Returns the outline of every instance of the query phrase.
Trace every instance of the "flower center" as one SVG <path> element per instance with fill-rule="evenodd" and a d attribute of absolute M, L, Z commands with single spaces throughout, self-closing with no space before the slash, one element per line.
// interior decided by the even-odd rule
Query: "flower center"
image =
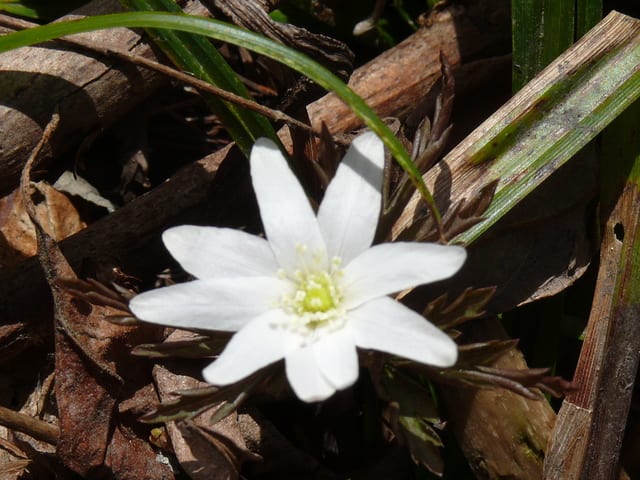
<path fill-rule="evenodd" d="M 341 280 L 343 273 L 340 267 L 341 259 L 337 258 L 333 259 L 328 269 L 321 263 L 320 256 L 312 256 L 309 262 L 305 261 L 301 262 L 302 268 L 290 273 L 283 271 L 279 273 L 293 282 L 294 286 L 291 292 L 280 299 L 279 306 L 289 314 L 285 328 L 303 337 L 303 342 L 307 343 L 316 339 L 325 332 L 337 330 L 343 326 L 346 320 L 344 307 L 342 307 L 343 295 Z M 308 256 L 304 255 L 304 260 L 309 260 Z M 307 253 L 302 248 L 300 253 Z"/>
<path fill-rule="evenodd" d="M 296 292 L 295 297 L 299 299 L 296 310 L 299 310 L 299 313 L 310 312 L 314 313 L 319 312 L 326 312 L 336 307 L 336 303 L 339 303 L 338 293 L 333 281 L 327 272 L 308 274 L 305 279 L 300 282 Z"/>

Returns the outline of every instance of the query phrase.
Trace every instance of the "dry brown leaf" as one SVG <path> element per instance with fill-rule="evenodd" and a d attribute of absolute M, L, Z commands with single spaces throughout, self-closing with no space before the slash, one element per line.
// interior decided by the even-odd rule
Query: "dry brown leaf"
<path fill-rule="evenodd" d="M 34 224 L 38 246 L 38 256 L 53 295 L 55 332 L 55 394 L 58 411 L 60 434 L 56 450 L 60 461 L 69 469 L 88 479 L 111 477 L 126 479 L 143 478 L 154 480 L 169 480 L 174 477 L 169 467 L 156 461 L 154 452 L 135 441 L 135 435 L 121 435 L 127 430 L 116 416 L 116 407 L 124 389 L 125 381 L 119 374 L 125 372 L 126 386 L 138 385 L 145 366 L 127 354 L 133 345 L 157 337 L 158 328 L 146 326 L 124 327 L 104 321 L 106 316 L 116 313 L 114 308 L 93 305 L 77 300 L 56 281 L 77 278 L 55 241 L 41 225 L 34 199 L 46 198 L 47 187 L 30 182 L 30 169 L 42 146 L 56 128 L 58 118 L 56 114 L 45 131 L 43 138 L 25 166 L 21 181 L 21 189 L 25 209 Z M 113 450 L 119 455 L 118 462 L 113 463 Z M 130 449 L 128 457 L 120 455 L 123 449 Z"/>
<path fill-rule="evenodd" d="M 36 232 L 25 209 L 20 188 L 0 199 L 0 266 L 14 265 L 25 258 L 35 255 L 37 251 Z M 86 227 L 73 204 L 65 195 L 44 182 L 39 182 L 38 190 L 43 195 L 44 199 L 35 206 L 38 219 L 47 234 L 55 240 L 60 241 L 81 230 Z"/>
<path fill-rule="evenodd" d="M 182 467 L 193 480 L 222 480 L 238 478 L 240 467 L 245 460 L 256 460 L 261 458 L 249 450 L 246 443 L 259 444 L 260 428 L 249 415 L 234 412 L 214 425 L 210 425 L 209 419 L 218 407 L 217 406 L 207 410 L 192 420 L 167 423 L 166 427 L 176 456 Z M 165 366 L 155 365 L 153 374 L 162 402 L 167 401 L 174 397 L 173 392 L 210 386 L 189 375 L 175 373 Z M 184 340 L 194 334 L 177 329 L 167 340 Z M 249 434 L 252 438 L 244 438 Z"/>

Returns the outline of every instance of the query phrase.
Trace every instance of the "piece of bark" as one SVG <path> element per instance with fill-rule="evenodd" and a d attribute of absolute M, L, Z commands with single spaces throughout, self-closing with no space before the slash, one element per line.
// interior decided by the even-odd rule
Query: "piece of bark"
<path fill-rule="evenodd" d="M 350 83 L 353 89 L 366 96 L 365 100 L 376 110 L 394 115 L 409 111 L 422 96 L 433 87 L 440 75 L 439 49 L 445 50 L 458 63 L 451 63 L 454 69 L 460 66 L 460 62 L 469 59 L 471 67 L 476 72 L 483 72 L 488 79 L 493 76 L 494 70 L 484 69 L 478 58 L 482 53 L 481 45 L 490 54 L 503 50 L 509 43 L 508 2 L 500 0 L 484 3 L 479 13 L 472 4 L 466 17 L 464 7 L 456 5 L 438 13 L 432 27 L 422 29 L 386 54 L 373 60 L 356 71 Z M 228 147 L 186 167 L 163 184 L 61 243 L 61 249 L 73 268 L 78 272 L 84 259 L 112 258 L 132 272 L 143 271 L 154 259 L 151 252 L 160 250 L 160 232 L 180 220 L 185 221 L 184 213 L 202 208 L 207 202 L 207 195 L 220 164 L 229 153 Z M 4 362 L 29 345 L 47 335 L 47 330 L 42 328 L 43 320 L 48 318 L 51 306 L 45 281 L 35 259 L 29 259 L 14 267 L 0 270 L 0 362 Z M 389 55 L 396 58 L 408 57 L 412 66 L 412 78 L 406 88 L 387 82 L 397 82 L 398 73 L 391 74 L 392 68 L 406 68 L 396 63 L 387 63 Z M 339 120 L 333 116 L 321 117 L 313 122 L 326 121 L 334 133 L 357 123 L 357 117 L 347 109 Z M 334 96 L 329 95 L 309 106 L 315 116 L 327 114 L 331 108 L 336 108 Z M 473 13 L 497 20 L 483 23 L 473 17 Z M 370 88 L 374 84 L 383 94 Z M 389 96 L 390 90 L 400 97 Z M 497 66 L 491 60 L 488 65 Z"/>
<path fill-rule="evenodd" d="M 5 195 L 16 187 L 18 178 L 27 157 L 41 137 L 43 128 L 56 108 L 61 115 L 61 123 L 51 143 L 44 152 L 47 158 L 55 158 L 81 142 L 87 134 L 106 128 L 146 98 L 168 83 L 167 76 L 123 62 L 87 54 L 83 51 L 62 47 L 60 43 L 50 42 L 43 45 L 16 49 L 0 54 L 0 152 L 0 195 Z M 121 28 L 95 31 L 75 36 L 109 47 L 153 59 L 157 58 L 150 45 L 134 30 Z M 95 0 L 63 18 L 71 19 L 75 16 L 113 13 L 123 10 L 117 0 Z M 184 10 L 201 14 L 205 9 L 191 0 Z"/>
<path fill-rule="evenodd" d="M 444 406 L 447 412 L 447 417 L 462 450 L 477 478 L 511 478 L 521 480 L 538 480 L 542 477 L 543 462 L 547 443 L 550 438 L 555 419 L 555 412 L 541 394 L 540 400 L 532 400 L 500 388 L 480 389 L 447 386 L 441 389 Z M 500 322 L 494 318 L 472 321 L 465 330 L 465 341 L 480 341 L 507 338 Z M 528 368 L 523 356 L 515 347 L 503 355 L 491 366 L 499 368 L 514 369 L 523 369 Z"/>
<path fill-rule="evenodd" d="M 419 29 L 414 35 L 378 56 L 364 68 L 356 70 L 348 83 L 381 117 L 393 116 L 402 118 L 410 113 L 427 98 L 433 95 L 432 89 L 440 79 L 440 55 L 444 55 L 453 70 L 476 59 L 502 55 L 509 52 L 510 16 L 509 2 L 498 0 L 481 2 L 469 1 L 456 2 L 446 8 L 434 10 L 426 20 L 426 27 Z M 313 126 L 319 128 L 323 121 L 332 133 L 354 130 L 362 125 L 361 121 L 336 95 L 330 94 L 309 106 L 308 110 Z"/>
<path fill-rule="evenodd" d="M 613 479 L 629 478 L 623 471 L 619 471 L 619 458 L 633 386 L 638 365 L 640 334 L 640 312 L 637 305 L 619 305 L 614 297 L 618 286 L 617 281 L 628 275 L 629 271 L 617 275 L 624 245 L 614 234 L 615 217 L 608 223 L 602 248 L 601 263 L 594 299 L 583 347 L 574 378 L 577 391 L 566 398 L 560 410 L 545 464 L 544 478 L 548 480 Z M 640 199 L 636 198 L 635 205 L 629 204 L 637 219 L 637 203 Z M 627 239 L 626 248 L 632 248 L 633 242 Z M 630 261 L 627 266 L 634 269 Z"/>

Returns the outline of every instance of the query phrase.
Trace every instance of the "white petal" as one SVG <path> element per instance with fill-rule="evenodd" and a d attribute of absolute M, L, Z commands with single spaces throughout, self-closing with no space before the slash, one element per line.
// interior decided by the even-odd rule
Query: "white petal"
<path fill-rule="evenodd" d="M 134 314 L 140 319 L 149 322 L 176 327 L 218 331 L 236 331 L 256 317 L 273 308 L 273 304 L 291 287 L 287 282 L 276 278 L 262 277 L 246 277 L 241 278 L 197 280 L 149 291 L 138 295 L 131 300 L 129 306 Z"/>
<path fill-rule="evenodd" d="M 335 389 L 321 373 L 312 348 L 309 346 L 294 350 L 285 356 L 285 363 L 286 375 L 293 390 L 300 399 L 306 402 L 314 402 L 324 400 L 335 393 Z"/>
<path fill-rule="evenodd" d="M 339 256 L 346 264 L 370 246 L 374 237 L 379 217 L 381 205 L 381 190 L 384 162 L 384 150 L 382 141 L 372 132 L 367 132 L 354 140 L 337 170 L 335 176 L 328 187 L 318 212 L 318 221 L 326 243 L 329 257 Z"/>
<path fill-rule="evenodd" d="M 356 347 L 351 329 L 348 324 L 339 330 L 325 336 L 311 345 L 315 355 L 316 361 L 323 375 L 335 389 L 340 390 L 344 389 L 354 384 L 358 377 L 359 373 L 359 367 Z"/>
<path fill-rule="evenodd" d="M 259 237 L 237 230 L 222 228 L 185 225 L 169 229 L 163 233 L 163 242 L 171 254 L 181 265 L 186 271 L 199 278 L 250 276 L 263 276 L 276 275 L 279 268 L 272 251 L 267 241 Z"/>
<path fill-rule="evenodd" d="M 381 244 L 374 246 L 356 258 L 344 268 L 344 283 L 346 307 L 352 308 L 372 299 L 400 291 L 415 286 L 434 282 L 448 278 L 455 274 L 463 264 L 466 258 L 466 252 L 464 248 L 457 246 L 447 246 L 431 243 L 403 242 Z"/>
<path fill-rule="evenodd" d="M 214 385 L 228 385 L 234 383 L 271 364 L 283 358 L 289 348 L 293 345 L 291 335 L 282 329 L 273 326 L 283 320 L 284 314 L 279 310 L 273 310 L 266 313 L 249 323 L 232 337 L 218 359 L 204 369 L 203 374 L 205 381 Z"/>
<path fill-rule="evenodd" d="M 309 252 L 320 254 L 326 263 L 326 249 L 316 217 L 302 188 L 277 146 L 270 140 L 263 138 L 256 140 L 250 157 L 252 181 L 260 210 L 263 225 L 270 245 L 280 266 L 290 272 L 300 267 L 297 245 L 305 245 Z"/>
<path fill-rule="evenodd" d="M 457 359 L 457 345 L 449 336 L 420 315 L 388 297 L 383 297 L 364 304 L 349 313 L 350 320 L 356 344 L 362 348 L 372 349 L 403 357 L 420 363 L 442 367 L 448 367 L 454 365 Z"/>

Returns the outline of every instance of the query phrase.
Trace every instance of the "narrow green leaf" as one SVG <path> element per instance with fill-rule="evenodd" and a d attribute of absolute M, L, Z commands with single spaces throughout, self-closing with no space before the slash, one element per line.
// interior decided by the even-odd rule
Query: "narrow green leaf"
<path fill-rule="evenodd" d="M 38 12 L 34 9 L 17 2 L 9 0 L 0 2 L 0 11 L 4 11 L 11 14 L 31 18 L 39 18 Z"/>
<path fill-rule="evenodd" d="M 455 149 L 446 158 L 462 155 L 470 165 L 485 164 L 488 173 L 486 181 L 501 179 L 493 201 L 485 213 L 485 220 L 456 237 L 457 241 L 469 243 L 477 239 L 523 198 L 576 153 L 640 96 L 640 21 L 613 12 L 575 48 L 561 56 L 526 89 L 513 99 L 470 136 L 464 147 Z"/>
<path fill-rule="evenodd" d="M 55 2 L 40 0 L 0 0 L 0 10 L 15 15 L 35 19 L 54 19 L 62 16 L 85 3 L 88 3 L 88 0 L 56 0 Z"/>
<path fill-rule="evenodd" d="M 0 37 L 0 52 L 39 43 L 68 35 L 101 29 L 121 27 L 137 27 L 171 29 L 203 35 L 240 46 L 278 61 L 305 75 L 323 87 L 333 92 L 354 110 L 366 125 L 381 138 L 398 163 L 407 173 L 439 223 L 440 216 L 432 196 L 409 155 L 401 143 L 362 98 L 355 93 L 335 75 L 304 54 L 252 32 L 216 20 L 179 14 L 159 12 L 132 12 L 92 17 L 66 22 L 59 22 L 27 30 L 16 32 Z"/>
<path fill-rule="evenodd" d="M 577 0 L 576 13 L 576 39 L 581 37 L 597 24 L 602 19 L 603 11 L 603 0 Z"/>
<path fill-rule="evenodd" d="M 206 38 L 199 35 L 166 29 L 147 29 L 147 31 L 162 50 L 179 68 L 218 87 L 249 99 L 249 95 L 244 85 L 219 52 Z M 212 110 L 219 118 L 237 145 L 247 158 L 256 139 L 265 136 L 277 141 L 277 136 L 271 124 L 262 116 L 231 103 L 223 101 L 212 94 L 203 94 L 204 97 Z M 126 7 L 139 11 L 166 11 L 179 14 L 183 12 L 173 0 L 120 0 Z"/>
<path fill-rule="evenodd" d="M 512 32 L 513 52 L 513 91 L 518 91 L 539 72 L 571 45 L 574 39 L 575 4 L 573 0 L 512 0 L 512 18 L 513 28 Z"/>

